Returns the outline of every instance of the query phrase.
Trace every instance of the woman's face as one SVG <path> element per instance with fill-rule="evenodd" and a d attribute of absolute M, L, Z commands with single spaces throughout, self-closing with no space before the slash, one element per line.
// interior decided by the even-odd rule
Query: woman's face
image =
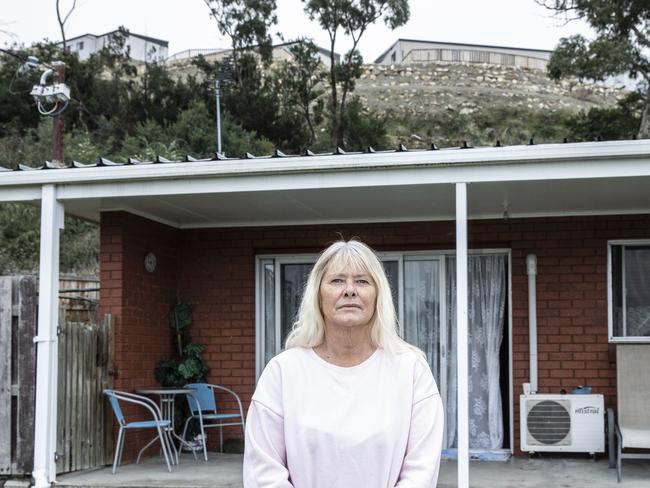
<path fill-rule="evenodd" d="M 343 268 L 332 270 L 327 270 L 321 282 L 319 291 L 321 310 L 327 326 L 346 327 L 357 327 L 369 324 L 375 312 L 376 306 L 377 290 L 376 285 L 370 275 L 366 272 L 346 264 Z"/>

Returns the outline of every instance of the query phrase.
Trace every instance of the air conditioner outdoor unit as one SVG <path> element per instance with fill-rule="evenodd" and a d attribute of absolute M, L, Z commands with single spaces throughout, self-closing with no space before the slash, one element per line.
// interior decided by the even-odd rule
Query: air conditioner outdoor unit
<path fill-rule="evenodd" d="M 584 452 L 593 454 L 604 451 L 605 442 L 604 421 L 605 416 L 603 395 L 593 394 L 580 394 L 558 395 L 534 394 L 536 395 L 520 395 L 521 450 L 527 452 Z"/>

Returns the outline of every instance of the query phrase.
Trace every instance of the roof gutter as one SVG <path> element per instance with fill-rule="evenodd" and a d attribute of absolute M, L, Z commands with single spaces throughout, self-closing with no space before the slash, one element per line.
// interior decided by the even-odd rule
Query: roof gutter
<path fill-rule="evenodd" d="M 431 168 L 438 167 L 447 169 L 501 165 L 535 165 L 552 163 L 592 162 L 612 160 L 650 159 L 650 140 L 538 145 L 463 149 L 396 151 L 369 153 L 351 153 L 336 155 L 295 156 L 223 160 L 205 160 L 189 162 L 173 162 L 93 167 L 0 172 L 0 187 L 4 189 L 45 184 L 75 184 L 184 179 L 214 177 L 269 176 L 279 175 Z"/>

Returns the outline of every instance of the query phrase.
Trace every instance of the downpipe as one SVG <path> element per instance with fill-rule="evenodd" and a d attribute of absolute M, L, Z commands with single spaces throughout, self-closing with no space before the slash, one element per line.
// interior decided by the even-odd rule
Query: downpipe
<path fill-rule="evenodd" d="M 529 361 L 530 383 L 530 394 L 536 394 L 538 390 L 538 374 L 537 329 L 536 292 L 537 260 L 536 255 L 530 253 L 526 258 L 528 281 L 528 306 L 529 328 Z"/>

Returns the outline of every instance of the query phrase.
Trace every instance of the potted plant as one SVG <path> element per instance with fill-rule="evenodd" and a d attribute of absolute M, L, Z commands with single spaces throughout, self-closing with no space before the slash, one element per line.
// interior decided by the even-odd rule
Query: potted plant
<path fill-rule="evenodd" d="M 190 341 L 191 337 L 189 333 L 189 327 L 192 322 L 192 310 L 189 302 L 180 301 L 170 310 L 168 323 L 172 331 L 173 339 L 175 343 L 176 357 L 161 360 L 157 362 L 154 371 L 154 377 L 159 384 L 164 387 L 180 388 L 189 383 L 198 383 L 205 382 L 210 369 L 203 360 L 202 355 L 206 345 Z M 176 407 L 175 419 L 179 419 L 182 425 L 189 414 L 187 404 L 183 402 L 177 402 Z M 202 444 L 201 440 L 196 438 L 198 432 L 195 426 L 190 425 L 190 430 L 187 437 L 194 440 L 189 443 L 198 449 Z"/>
<path fill-rule="evenodd" d="M 155 367 L 154 374 L 156 380 L 164 387 L 181 387 L 188 383 L 205 382 L 210 370 L 203 360 L 202 355 L 205 345 L 191 341 L 191 337 L 189 333 L 189 326 L 192 322 L 192 310 L 189 302 L 179 301 L 172 309 L 169 314 L 169 326 L 173 331 L 173 339 L 175 343 L 177 353 L 176 357 L 158 361 Z"/>

